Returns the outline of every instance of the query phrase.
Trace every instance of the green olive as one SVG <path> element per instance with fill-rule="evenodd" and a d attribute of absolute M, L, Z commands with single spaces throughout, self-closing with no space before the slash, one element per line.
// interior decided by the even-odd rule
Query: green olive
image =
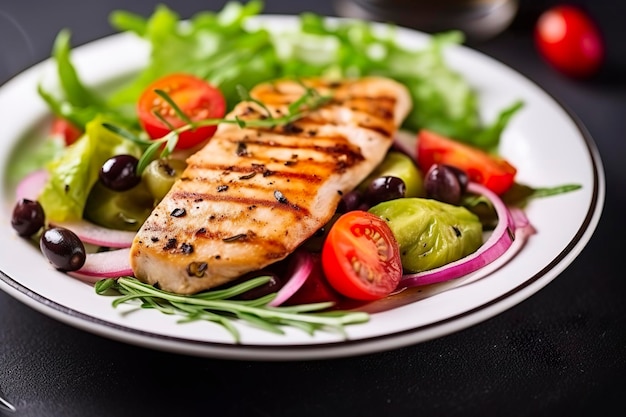
<path fill-rule="evenodd" d="M 126 191 L 115 191 L 107 188 L 99 180 L 91 190 L 87 200 L 83 215 L 87 220 L 104 227 L 122 230 L 137 231 L 152 211 L 153 207 L 153 197 L 147 189 L 142 183 Z"/>
<path fill-rule="evenodd" d="M 157 203 L 162 200 L 174 183 L 176 179 L 180 178 L 186 166 L 186 161 L 179 159 L 162 158 L 153 161 L 146 167 L 142 174 L 142 181 Z"/>
<path fill-rule="evenodd" d="M 396 151 L 390 151 L 385 158 L 361 184 L 359 187 L 362 191 L 366 190 L 370 183 L 377 178 L 390 176 L 399 178 L 404 181 L 406 188 L 406 192 L 405 197 L 420 197 L 424 196 L 424 191 L 422 175 L 414 161 L 410 157 L 403 153 Z"/>

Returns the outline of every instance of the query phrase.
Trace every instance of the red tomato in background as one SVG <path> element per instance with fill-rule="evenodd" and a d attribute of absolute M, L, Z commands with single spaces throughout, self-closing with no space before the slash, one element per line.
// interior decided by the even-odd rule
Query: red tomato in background
<path fill-rule="evenodd" d="M 599 70 L 604 60 L 605 50 L 604 41 L 598 28 L 593 20 L 582 10 L 572 5 L 561 5 L 550 8 L 539 17 L 535 29 L 535 43 L 542 56 L 555 68 L 563 73 L 573 77 L 583 78 L 591 76 Z"/>
<path fill-rule="evenodd" d="M 336 291 L 351 299 L 360 300 L 375 300 L 385 297 L 395 290 L 403 274 L 398 244 L 391 230 L 385 221 L 373 214 L 363 211 L 350 211 L 338 218 L 329 231 L 326 239 L 322 248 L 322 264 L 324 273 L 328 281 Z"/>
<path fill-rule="evenodd" d="M 204 80 L 189 74 L 176 73 L 160 78 L 147 87 L 139 98 L 137 107 L 139 119 L 142 126 L 151 138 L 156 139 L 164 136 L 171 131 L 170 127 L 154 114 L 157 114 L 175 128 L 184 126 L 188 124 L 178 116 L 170 104 L 154 91 L 162 90 L 169 96 L 190 120 L 195 121 L 223 117 L 226 111 L 226 101 L 220 90 Z M 212 137 L 218 127 L 215 125 L 201 127 L 180 133 L 176 148 L 181 149 L 186 149 L 197 145 Z"/>
<path fill-rule="evenodd" d="M 73 144 L 83 133 L 83 131 L 72 123 L 67 120 L 60 117 L 56 117 L 53 121 L 51 129 L 51 133 L 53 136 L 62 138 L 66 146 Z"/>
<path fill-rule="evenodd" d="M 425 174 L 433 164 L 442 164 L 451 165 L 463 170 L 468 176 L 469 180 L 483 185 L 498 194 L 502 194 L 513 185 L 517 169 L 504 159 L 487 153 L 481 149 L 462 143 L 427 130 L 421 130 L 418 135 L 417 148 L 417 164 Z"/>

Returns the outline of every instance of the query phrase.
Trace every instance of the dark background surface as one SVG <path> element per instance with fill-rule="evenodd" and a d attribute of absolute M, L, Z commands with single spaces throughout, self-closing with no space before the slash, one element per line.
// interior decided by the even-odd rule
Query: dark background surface
<path fill-rule="evenodd" d="M 460 332 L 414 346 L 359 357 L 307 362 L 259 362 L 212 360 L 154 351 L 105 339 L 58 322 L 27 307 L 0 291 L 0 390 L 19 410 L 12 415 L 38 417 L 137 416 L 383 416 L 572 416 L 622 415 L 626 390 L 626 286 L 623 267 L 626 203 L 622 193 L 626 190 L 625 147 L 626 91 L 622 19 L 625 10 L 622 2 L 598 1 L 580 2 L 599 23 L 605 34 L 609 55 L 607 65 L 596 79 L 576 81 L 555 73 L 538 56 L 532 44 L 532 26 L 539 12 L 554 1 L 523 1 L 517 19 L 505 33 L 472 46 L 518 70 L 557 98 L 583 122 L 597 143 L 605 167 L 607 192 L 603 216 L 591 241 L 576 260 L 549 285 L 522 303 L 491 319 Z M 76 45 L 113 33 L 106 18 L 111 10 L 121 8 L 149 15 L 157 1 L 0 0 L 0 83 L 49 56 L 53 38 L 62 27 L 70 27 Z M 267 0 L 265 13 L 297 14 L 305 9 L 332 16 L 336 13 L 330 0 L 306 2 Z M 220 9 L 224 1 L 177 0 L 168 2 L 184 18 L 202 9 Z"/>

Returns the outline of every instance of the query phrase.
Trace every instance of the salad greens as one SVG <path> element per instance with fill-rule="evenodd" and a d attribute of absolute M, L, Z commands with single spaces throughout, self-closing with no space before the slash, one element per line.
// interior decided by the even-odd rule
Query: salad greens
<path fill-rule="evenodd" d="M 58 97 L 40 88 L 41 93 L 53 110 L 82 126 L 97 112 L 113 113 L 123 120 L 129 120 L 128 110 L 149 83 L 168 73 L 185 72 L 199 76 L 220 88 L 231 107 L 238 101 L 237 85 L 249 89 L 262 81 L 287 76 L 318 76 L 343 77 L 379 75 L 396 79 L 407 86 L 413 98 L 413 109 L 403 126 L 412 132 L 424 127 L 493 151 L 496 147 L 503 128 L 522 103 L 516 102 L 502 112 L 491 125 L 485 126 L 480 118 L 477 94 L 466 81 L 445 63 L 444 48 L 462 43 L 463 37 L 458 31 L 435 35 L 427 45 L 420 49 L 409 49 L 396 43 L 397 28 L 390 24 L 383 30 L 365 21 L 353 20 L 332 20 L 309 12 L 299 15 L 299 27 L 282 31 L 250 26 L 249 19 L 262 11 L 263 1 L 254 0 L 244 4 L 230 2 L 219 12 L 200 12 L 185 21 L 165 5 L 158 6 L 150 17 L 146 18 L 127 11 L 114 11 L 110 17 L 111 24 L 119 31 L 135 33 L 150 44 L 150 59 L 145 68 L 128 84 L 102 97 L 83 85 L 72 66 L 69 47 L 69 33 L 65 30 L 60 33 L 55 46 L 54 56 L 57 61 L 64 96 Z"/>
<path fill-rule="evenodd" d="M 56 94 L 39 85 L 39 92 L 54 113 L 83 128 L 100 117 L 105 117 L 108 125 L 120 126 L 116 133 L 137 131 L 147 139 L 140 130 L 134 106 L 139 96 L 149 83 L 168 73 L 183 72 L 200 76 L 220 88 L 230 106 L 239 101 L 241 89 L 248 90 L 261 81 L 281 77 L 323 75 L 337 77 L 376 75 L 394 78 L 407 86 L 413 98 L 413 108 L 403 127 L 413 132 L 424 127 L 493 151 L 497 147 L 501 132 L 509 119 L 522 104 L 516 103 L 504 110 L 492 125 L 484 126 L 480 119 L 476 94 L 462 76 L 446 66 L 443 51 L 445 47 L 463 42 L 458 32 L 437 35 L 422 49 L 411 50 L 398 45 L 395 40 L 397 29 L 389 24 L 383 32 L 365 21 L 335 21 L 310 13 L 301 14 L 298 27 L 286 33 L 273 32 L 261 27 L 251 28 L 247 19 L 261 13 L 263 2 L 254 0 L 244 4 L 230 2 L 219 12 L 201 12 L 184 21 L 172 10 L 161 4 L 148 19 L 126 11 L 114 11 L 110 17 L 112 25 L 121 31 L 129 31 L 146 40 L 150 46 L 150 58 L 145 68 L 132 80 L 111 91 L 97 92 L 83 83 L 72 63 L 69 31 L 62 30 L 55 41 L 53 56 L 56 61 L 61 92 Z M 70 148 L 48 166 L 53 177 L 42 202 L 51 219 L 64 220 L 81 217 L 88 188 L 95 180 L 95 168 L 104 155 L 113 156 L 115 147 L 122 146 L 120 141 L 101 141 L 99 129 L 92 126 L 85 134 L 96 136 Z M 152 155 L 161 144 L 153 144 Z M 97 162 L 91 157 L 99 154 Z M 117 135 L 127 139 L 130 135 Z"/>
<path fill-rule="evenodd" d="M 149 19 L 124 11 L 117 11 L 112 14 L 110 19 L 113 26 L 121 32 L 131 32 L 144 39 L 151 45 L 150 60 L 146 66 L 128 87 L 115 93 L 111 100 L 112 104 L 134 104 L 141 93 L 149 83 L 167 74 L 181 72 L 192 74 L 209 81 L 220 89 L 231 107 L 239 101 L 236 89 L 239 84 L 248 90 L 254 85 L 281 75 L 280 63 L 269 33 L 265 30 L 246 30 L 244 22 L 247 18 L 259 14 L 262 8 L 262 2 L 252 1 L 244 5 L 235 2 L 229 3 L 219 12 L 202 12 L 183 22 L 175 12 L 163 5 L 157 7 Z"/>
<path fill-rule="evenodd" d="M 446 64 L 443 51 L 446 47 L 463 42 L 460 31 L 436 35 L 424 49 L 407 49 L 396 42 L 397 28 L 389 24 L 382 32 L 366 21 L 333 21 L 312 13 L 300 14 L 299 29 L 269 32 L 263 28 L 247 29 L 246 20 L 262 11 L 262 1 L 252 1 L 244 5 L 234 2 L 228 3 L 220 13 L 205 12 L 197 14 L 181 25 L 175 13 L 161 5 L 149 19 L 121 11 L 112 14 L 112 23 L 121 31 L 132 31 L 149 41 L 152 46 L 151 61 L 132 86 L 117 94 L 116 100 L 133 102 L 147 84 L 165 73 L 179 71 L 192 73 L 208 80 L 220 87 L 231 105 L 237 102 L 235 87 L 240 84 L 249 89 L 259 82 L 282 76 L 319 76 L 350 77 L 376 74 L 396 79 L 409 88 L 415 106 L 405 122 L 405 128 L 414 131 L 425 128 L 493 150 L 497 146 L 500 135 L 509 118 L 522 104 L 517 102 L 506 108 L 492 125 L 484 127 L 480 119 L 476 94 L 460 74 L 454 71 Z"/>
<path fill-rule="evenodd" d="M 71 57 L 70 32 L 65 29 L 58 33 L 53 46 L 52 57 L 56 62 L 58 78 L 61 89 L 60 97 L 46 90 L 43 85 L 38 85 L 38 92 L 54 114 L 69 121 L 78 127 L 84 129 L 88 123 L 100 114 L 107 115 L 108 119 L 126 124 L 132 123 L 136 116 L 131 114 L 121 106 L 116 106 L 109 104 L 103 94 L 85 85 L 80 78 L 72 62 Z"/>
<path fill-rule="evenodd" d="M 110 131 L 102 125 L 108 121 L 100 114 L 87 124 L 85 133 L 82 139 L 69 146 L 55 159 L 48 164 L 47 168 L 51 175 L 39 197 L 39 201 L 45 209 L 47 218 L 59 221 L 82 219 L 84 207 L 91 189 L 98 179 L 98 172 L 107 159 L 116 155 L 127 154 L 139 157 L 142 149 L 137 145 Z"/>

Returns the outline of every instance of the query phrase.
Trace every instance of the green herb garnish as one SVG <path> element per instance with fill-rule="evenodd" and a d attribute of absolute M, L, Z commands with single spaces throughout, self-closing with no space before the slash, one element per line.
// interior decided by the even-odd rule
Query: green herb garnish
<path fill-rule="evenodd" d="M 216 125 L 222 123 L 235 124 L 242 128 L 247 127 L 258 127 L 273 128 L 291 123 L 303 117 L 310 112 L 315 110 L 322 106 L 332 98 L 328 95 L 321 95 L 316 89 L 306 86 L 300 82 L 304 89 L 304 93 L 299 98 L 289 105 L 287 113 L 279 117 L 275 117 L 269 109 L 260 101 L 253 98 L 243 86 L 239 86 L 238 90 L 241 100 L 257 104 L 263 113 L 260 119 L 245 120 L 237 117 L 231 119 L 227 118 L 214 118 L 192 121 L 166 92 L 159 90 L 155 90 L 172 108 L 175 112 L 186 124 L 178 129 L 171 126 L 172 130 L 164 136 L 153 140 L 147 139 L 124 128 L 108 123 L 102 124 L 105 128 L 128 140 L 144 147 L 145 149 L 138 163 L 137 172 L 140 175 L 150 162 L 159 154 L 159 158 L 165 158 L 173 152 L 179 139 L 179 135 L 183 132 L 201 127 Z"/>
<path fill-rule="evenodd" d="M 529 201 L 533 199 L 549 197 L 573 192 L 582 188 L 582 185 L 578 184 L 562 184 L 551 187 L 534 187 L 527 185 L 517 183 L 501 197 L 507 205 L 512 206 L 525 207 Z"/>
<path fill-rule="evenodd" d="M 164 291 L 131 277 L 121 277 L 117 279 L 102 279 L 95 284 L 95 292 L 101 295 L 119 295 L 113 302 L 114 307 L 135 300 L 141 301 L 141 308 L 154 308 L 165 314 L 177 314 L 182 316 L 181 323 L 203 320 L 216 323 L 224 327 L 233 337 L 236 343 L 240 343 L 240 333 L 234 325 L 235 320 L 240 320 L 259 328 L 278 334 L 284 334 L 281 326 L 296 327 L 311 334 L 318 330 L 327 329 L 335 330 L 347 337 L 344 330 L 344 325 L 363 323 L 369 321 L 369 315 L 364 312 L 328 310 L 333 306 L 333 302 L 326 302 L 289 306 L 272 307 L 268 305 L 275 296 L 276 292 L 254 300 L 244 300 L 236 299 L 237 296 L 268 282 L 270 277 L 260 276 L 225 289 L 205 291 L 194 295 L 182 295 Z"/>

